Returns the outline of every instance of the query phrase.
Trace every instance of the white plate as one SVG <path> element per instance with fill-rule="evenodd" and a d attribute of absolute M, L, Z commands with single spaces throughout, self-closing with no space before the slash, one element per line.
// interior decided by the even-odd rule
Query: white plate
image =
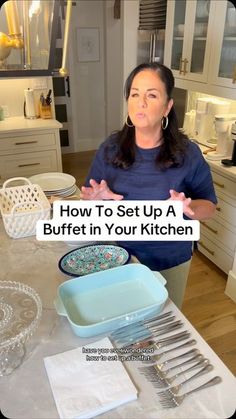
<path fill-rule="evenodd" d="M 58 191 L 73 187 L 75 185 L 76 179 L 72 176 L 68 174 L 57 172 L 51 172 L 47 173 L 44 173 L 36 175 L 29 177 L 29 180 L 34 184 L 38 184 L 43 190 L 44 191 Z"/>
<path fill-rule="evenodd" d="M 74 186 L 70 188 L 57 190 L 47 191 L 45 193 L 47 196 L 54 195 L 68 196 L 69 195 L 74 194 L 74 193 L 76 190 L 77 186 L 75 184 Z"/>

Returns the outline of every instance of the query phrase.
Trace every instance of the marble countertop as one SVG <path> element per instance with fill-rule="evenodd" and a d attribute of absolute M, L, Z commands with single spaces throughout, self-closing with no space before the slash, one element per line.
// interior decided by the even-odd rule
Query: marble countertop
<path fill-rule="evenodd" d="M 54 301 L 59 284 L 69 279 L 67 275 L 62 274 L 58 268 L 58 261 L 66 253 L 73 248 L 62 242 L 40 242 L 34 237 L 12 240 L 6 235 L 1 219 L 0 221 L 0 238 L 1 280 L 22 282 L 34 288 L 41 297 L 43 308 L 43 314 L 39 328 L 27 344 L 27 352 L 25 360 L 20 367 L 7 376 L 0 377 L 1 411 L 7 417 L 13 417 L 17 419 L 58 419 L 58 414 L 44 366 L 43 358 L 93 342 L 101 338 L 83 339 L 74 335 L 65 316 L 59 317 L 54 308 Z M 222 383 L 191 396 L 178 408 L 165 410 L 161 408 L 154 387 L 139 373 L 134 363 L 130 362 L 127 366 L 133 381 L 139 390 L 139 396 L 137 401 L 132 402 L 100 416 L 109 419 L 119 418 L 123 419 L 134 418 L 138 419 L 149 418 L 178 418 L 182 419 L 221 418 L 230 417 L 233 413 L 236 406 L 235 399 L 236 380 L 232 374 L 173 303 L 169 299 L 163 311 L 172 310 L 176 317 L 183 321 L 185 330 L 191 331 L 191 335 L 197 342 L 196 346 L 205 357 L 209 359 L 214 367 L 213 371 L 199 378 L 201 383 L 217 375 L 222 376 Z"/>
<path fill-rule="evenodd" d="M 235 181 L 236 181 L 236 166 L 232 166 L 230 167 L 224 166 L 221 162 L 221 160 L 211 160 L 207 158 L 207 154 L 204 154 L 204 156 L 206 160 L 210 167 L 214 170 L 214 169 L 221 174 Z M 209 149 L 209 146 L 201 144 L 197 141 L 196 142 L 199 146 L 202 152 Z"/>
<path fill-rule="evenodd" d="M 27 119 L 23 117 L 25 116 L 17 116 L 13 117 L 9 117 L 2 121 L 0 121 L 0 136 L 4 135 L 3 134 L 19 132 L 29 130 L 42 130 L 53 129 L 57 128 L 58 129 L 62 127 L 61 123 L 54 119 L 43 119 L 39 118 L 35 119 Z"/>

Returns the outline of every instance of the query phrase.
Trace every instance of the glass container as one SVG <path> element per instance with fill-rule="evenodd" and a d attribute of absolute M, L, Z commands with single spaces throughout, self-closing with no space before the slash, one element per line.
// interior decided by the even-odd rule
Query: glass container
<path fill-rule="evenodd" d="M 24 359 L 26 351 L 26 343 L 38 327 L 42 313 L 42 308 L 41 299 L 34 289 L 23 283 L 10 281 L 0 281 L 0 376 L 8 375 L 18 367 L 20 366 Z"/>

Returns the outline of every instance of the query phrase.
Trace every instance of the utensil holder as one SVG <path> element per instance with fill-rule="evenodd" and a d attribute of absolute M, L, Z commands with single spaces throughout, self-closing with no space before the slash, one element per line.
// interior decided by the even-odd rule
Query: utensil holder
<path fill-rule="evenodd" d="M 44 105 L 40 103 L 39 106 L 39 112 L 40 118 L 45 119 L 51 119 L 52 117 L 52 112 L 51 105 Z"/>

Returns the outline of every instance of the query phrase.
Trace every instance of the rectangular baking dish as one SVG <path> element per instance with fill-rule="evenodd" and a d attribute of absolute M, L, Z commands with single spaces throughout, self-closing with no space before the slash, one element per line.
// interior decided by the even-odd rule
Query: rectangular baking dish
<path fill-rule="evenodd" d="M 57 297 L 54 303 L 58 314 L 66 316 L 74 333 L 81 337 L 90 337 L 112 331 L 125 325 L 152 315 L 158 314 L 163 308 L 168 297 L 168 292 L 162 283 L 163 277 L 159 274 L 160 278 L 144 265 L 137 263 L 117 267 L 80 277 L 74 278 L 63 283 L 58 288 L 57 293 Z"/>

